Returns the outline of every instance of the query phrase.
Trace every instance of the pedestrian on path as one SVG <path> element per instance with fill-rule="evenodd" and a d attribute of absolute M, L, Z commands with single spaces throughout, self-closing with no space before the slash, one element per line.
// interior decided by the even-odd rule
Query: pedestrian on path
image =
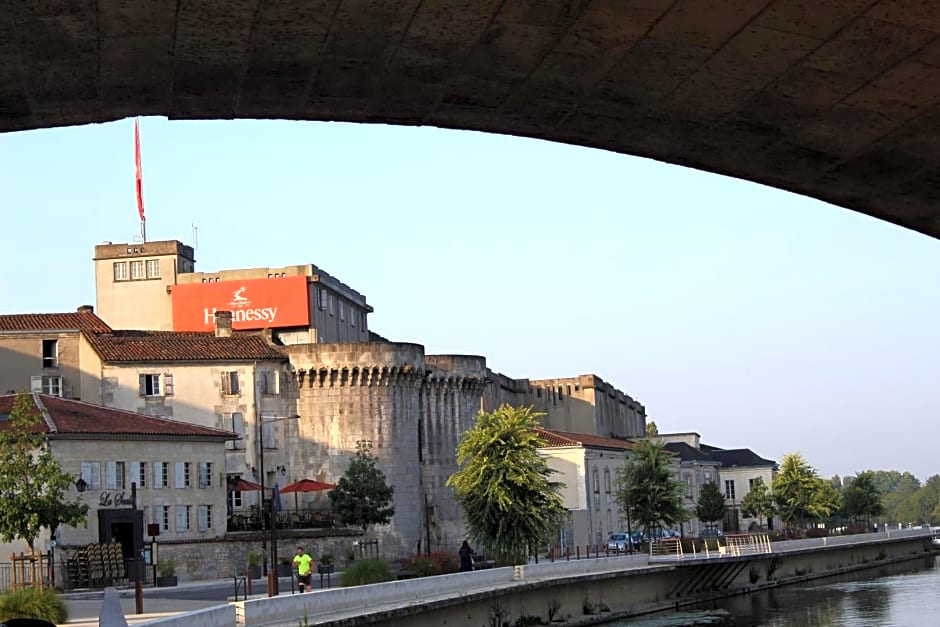
<path fill-rule="evenodd" d="M 303 546 L 298 546 L 293 562 L 297 566 L 298 578 L 298 589 L 301 594 L 311 589 L 311 573 L 314 562 L 313 558 L 305 552 Z"/>

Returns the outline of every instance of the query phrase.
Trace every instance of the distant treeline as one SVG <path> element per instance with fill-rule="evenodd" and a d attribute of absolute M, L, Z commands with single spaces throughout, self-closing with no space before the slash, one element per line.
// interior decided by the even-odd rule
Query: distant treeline
<path fill-rule="evenodd" d="M 940 525 L 940 475 L 933 475 L 923 484 L 909 472 L 874 470 L 858 474 L 870 476 L 879 496 L 882 507 L 881 513 L 874 517 L 876 521 L 884 523 L 895 523 L 919 525 L 925 524 Z M 844 497 L 846 488 L 852 484 L 854 477 L 841 478 L 837 475 L 831 478 L 831 482 Z M 847 499 L 842 498 L 843 511 L 839 513 L 846 518 L 854 518 L 850 506 L 846 512 Z"/>

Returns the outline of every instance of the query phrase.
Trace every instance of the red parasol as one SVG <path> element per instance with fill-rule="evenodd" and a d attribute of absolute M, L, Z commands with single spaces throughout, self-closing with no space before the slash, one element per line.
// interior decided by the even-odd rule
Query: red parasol
<path fill-rule="evenodd" d="M 298 493 L 304 493 L 331 490 L 336 487 L 334 484 L 310 479 L 303 479 L 287 485 L 279 492 L 284 493 L 294 492 L 295 496 L 295 510 L 299 510 Z"/>
<path fill-rule="evenodd" d="M 239 477 L 232 485 L 232 491 L 237 491 L 241 492 L 262 490 L 263 489 L 261 485 L 247 480 Z"/>
<path fill-rule="evenodd" d="M 280 493 L 300 492 L 303 493 L 330 490 L 336 487 L 334 484 L 310 479 L 302 479 L 286 486 L 280 489 Z"/>

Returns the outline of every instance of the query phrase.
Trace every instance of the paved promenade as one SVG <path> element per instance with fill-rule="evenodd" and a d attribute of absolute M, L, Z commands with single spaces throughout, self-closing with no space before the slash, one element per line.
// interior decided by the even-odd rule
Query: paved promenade
<path fill-rule="evenodd" d="M 179 614 L 225 604 L 234 597 L 234 582 L 230 579 L 209 580 L 181 583 L 173 588 L 159 588 L 145 587 L 144 594 L 143 614 L 136 614 L 134 588 L 122 588 L 118 590 L 122 609 L 129 625 L 135 625 Z M 67 593 L 62 595 L 68 609 L 69 620 L 62 624 L 71 627 L 98 627 L 99 617 L 104 595 L 102 591 Z M 250 599 L 259 598 L 266 598 L 266 582 L 256 581 Z M 280 581 L 280 590 L 282 595 L 291 596 L 291 580 L 283 577 Z M 239 592 L 239 600 L 244 598 L 244 587 Z M 339 581 L 334 576 L 333 586 Z"/>

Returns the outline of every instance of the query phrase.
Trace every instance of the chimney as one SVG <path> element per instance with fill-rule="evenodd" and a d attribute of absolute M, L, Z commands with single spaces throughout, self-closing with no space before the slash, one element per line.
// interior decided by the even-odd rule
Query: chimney
<path fill-rule="evenodd" d="M 217 311 L 214 313 L 215 329 L 215 336 L 222 338 L 232 336 L 232 321 L 233 315 L 231 311 Z"/>
<path fill-rule="evenodd" d="M 94 309 L 93 306 L 89 305 L 82 305 L 77 308 L 77 312 L 80 313 L 94 313 Z"/>

